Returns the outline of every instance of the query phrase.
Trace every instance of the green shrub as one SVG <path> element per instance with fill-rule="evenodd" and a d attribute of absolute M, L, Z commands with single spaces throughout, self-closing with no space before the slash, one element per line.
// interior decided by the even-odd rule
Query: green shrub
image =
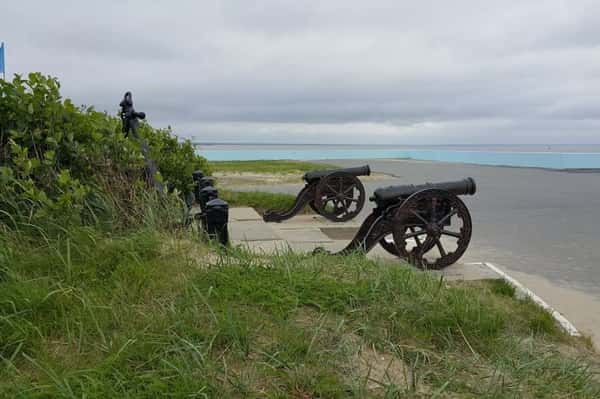
<path fill-rule="evenodd" d="M 60 94 L 60 85 L 57 79 L 32 72 L 26 79 L 16 74 L 12 82 L 0 80 L 0 227 L 14 229 L 24 225 L 68 225 L 103 221 L 123 217 L 131 221 L 131 215 L 138 215 L 148 209 L 148 200 L 153 199 L 144 178 L 145 161 L 140 149 L 140 142 L 122 137 L 120 119 L 87 107 L 77 107 L 68 99 L 63 99 Z M 164 182 L 169 192 L 184 195 L 190 192 L 192 183 L 191 172 L 197 169 L 209 170 L 205 159 L 196 155 L 192 145 L 188 141 L 181 143 L 167 130 L 156 129 L 143 122 L 139 135 L 149 143 L 152 156 L 160 169 L 158 178 Z"/>

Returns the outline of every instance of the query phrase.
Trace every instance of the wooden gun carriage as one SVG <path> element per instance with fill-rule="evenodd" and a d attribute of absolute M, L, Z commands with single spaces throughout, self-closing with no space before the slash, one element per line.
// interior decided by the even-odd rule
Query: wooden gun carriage
<path fill-rule="evenodd" d="M 476 194 L 476 183 L 471 177 L 460 181 L 446 182 L 432 184 L 391 186 L 375 190 L 374 195 L 369 199 L 377 204 L 371 214 L 366 218 L 353 239 L 339 254 L 346 254 L 359 250 L 367 252 L 378 243 L 387 251 L 394 255 L 404 258 L 413 265 L 429 269 L 440 269 L 456 262 L 465 252 L 470 241 L 472 230 L 471 218 L 468 209 L 459 196 Z"/>
<path fill-rule="evenodd" d="M 358 176 L 370 176 L 370 169 L 368 165 L 358 167 L 306 172 L 303 178 L 306 183 L 304 188 L 299 192 L 294 203 L 289 210 L 268 210 L 263 216 L 264 222 L 279 222 L 290 218 L 297 214 L 304 206 L 308 205 L 317 213 L 334 222 L 342 222 L 350 220 L 360 213 L 365 203 L 365 190 Z"/>

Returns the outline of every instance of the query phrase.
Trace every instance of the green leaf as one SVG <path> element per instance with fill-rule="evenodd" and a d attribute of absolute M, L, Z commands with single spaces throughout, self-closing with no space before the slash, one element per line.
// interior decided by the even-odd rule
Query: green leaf
<path fill-rule="evenodd" d="M 64 169 L 62 169 L 57 178 L 57 180 L 60 186 L 64 187 L 68 185 L 71 180 L 70 172 L 68 170 Z"/>

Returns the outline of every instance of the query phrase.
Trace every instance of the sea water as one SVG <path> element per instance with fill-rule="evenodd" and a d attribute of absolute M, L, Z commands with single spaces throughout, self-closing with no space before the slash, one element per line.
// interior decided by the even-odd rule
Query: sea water
<path fill-rule="evenodd" d="M 600 145 L 495 145 L 415 146 L 345 145 L 315 145 L 311 144 L 295 145 L 263 144 L 205 144 L 195 144 L 198 153 L 210 160 L 216 161 L 233 160 L 315 160 L 338 159 L 380 159 L 385 158 L 451 162 L 499 166 L 534 167 L 556 169 L 600 169 Z"/>

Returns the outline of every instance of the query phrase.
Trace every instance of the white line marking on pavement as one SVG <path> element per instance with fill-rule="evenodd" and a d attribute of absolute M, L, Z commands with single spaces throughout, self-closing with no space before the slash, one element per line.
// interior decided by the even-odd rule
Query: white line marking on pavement
<path fill-rule="evenodd" d="M 482 262 L 482 263 L 498 274 L 504 279 L 516 288 L 522 291 L 526 295 L 532 299 L 533 301 L 551 314 L 563 328 L 566 332 L 572 336 L 581 336 L 581 334 L 571 322 L 532 291 L 524 286 L 518 281 L 496 266 L 488 262 Z"/>

